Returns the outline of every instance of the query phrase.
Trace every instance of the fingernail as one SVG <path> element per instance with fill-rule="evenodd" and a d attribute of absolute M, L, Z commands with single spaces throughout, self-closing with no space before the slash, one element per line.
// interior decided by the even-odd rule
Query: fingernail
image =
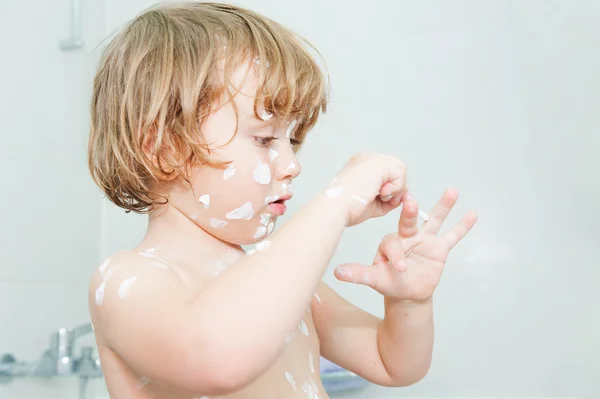
<path fill-rule="evenodd" d="M 382 196 L 381 199 L 382 201 L 386 202 L 390 200 L 393 196 L 393 194 L 387 194 L 389 195 Z"/>

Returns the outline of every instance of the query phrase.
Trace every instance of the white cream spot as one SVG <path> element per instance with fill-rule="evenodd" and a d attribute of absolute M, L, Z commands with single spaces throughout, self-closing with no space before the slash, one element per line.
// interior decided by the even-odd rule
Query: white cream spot
<path fill-rule="evenodd" d="M 298 326 L 299 331 L 303 334 L 307 336 L 309 335 L 308 328 L 306 322 L 303 320 L 302 319 Z"/>
<path fill-rule="evenodd" d="M 365 285 L 369 285 L 370 281 L 369 276 L 368 278 L 368 274 L 365 273 L 363 276 L 363 284 Z"/>
<path fill-rule="evenodd" d="M 295 334 L 293 331 L 287 334 L 286 335 L 285 340 L 285 344 L 288 345 L 292 342 L 295 335 Z"/>
<path fill-rule="evenodd" d="M 154 262 L 150 263 L 151 266 L 153 266 L 168 270 L 168 266 L 163 263 L 159 261 Z"/>
<path fill-rule="evenodd" d="M 275 196 L 267 196 L 265 199 L 265 205 L 267 205 L 272 202 L 277 201 L 280 197 L 277 195 L 273 195 Z"/>
<path fill-rule="evenodd" d="M 347 277 L 352 278 L 352 274 L 351 270 L 348 269 L 343 267 L 338 267 L 337 270 L 339 275 L 343 277 Z"/>
<path fill-rule="evenodd" d="M 222 220 L 215 218 L 210 218 L 209 222 L 210 226 L 217 228 L 223 227 L 224 226 L 228 224 L 228 223 Z"/>
<path fill-rule="evenodd" d="M 255 169 L 253 175 L 255 181 L 262 185 L 264 185 L 269 184 L 271 180 L 271 176 L 270 169 L 268 165 L 263 163 L 259 163 Z"/>
<path fill-rule="evenodd" d="M 160 247 L 153 247 L 155 248 L 150 248 L 144 251 L 138 254 L 144 257 L 156 257 L 156 250 Z"/>
<path fill-rule="evenodd" d="M 303 383 L 302 388 L 302 389 L 307 396 L 311 399 L 318 399 L 318 389 L 316 383 L 311 379 L 307 382 Z"/>
<path fill-rule="evenodd" d="M 293 130 L 296 125 L 297 121 L 295 120 L 293 120 L 288 126 L 288 127 L 285 134 L 286 138 L 290 138 L 291 134 Z"/>
<path fill-rule="evenodd" d="M 296 169 L 296 163 L 294 161 L 290 161 L 290 162 L 286 170 L 287 171 L 292 171 Z"/>
<path fill-rule="evenodd" d="M 290 372 L 285 372 L 285 375 L 287 380 L 290 384 L 295 391 L 297 388 L 296 383 L 293 376 Z"/>
<path fill-rule="evenodd" d="M 269 157 L 271 162 L 275 160 L 279 155 L 278 152 L 273 149 L 270 148 L 268 152 L 269 153 Z"/>
<path fill-rule="evenodd" d="M 284 183 L 283 182 L 281 186 L 283 191 L 287 191 L 288 189 L 288 184 Z"/>
<path fill-rule="evenodd" d="M 367 201 L 363 198 L 359 196 L 355 195 L 352 195 L 352 198 L 358 201 L 364 205 L 368 204 L 367 203 Z"/>
<path fill-rule="evenodd" d="M 326 190 L 325 193 L 328 197 L 333 198 L 339 197 L 341 194 L 343 190 L 344 189 L 340 186 L 336 187 L 333 187 Z"/>
<path fill-rule="evenodd" d="M 198 201 L 204 205 L 205 209 L 208 209 L 210 205 L 210 198 L 209 194 L 205 194 L 201 196 L 200 197 Z"/>
<path fill-rule="evenodd" d="M 318 301 L 320 303 L 321 303 L 321 299 L 317 293 L 314 293 L 314 295 Z"/>
<path fill-rule="evenodd" d="M 292 186 L 291 182 L 287 187 L 288 194 L 289 192 L 290 194 L 293 193 Z"/>
<path fill-rule="evenodd" d="M 108 281 L 114 272 L 116 268 L 111 268 L 113 269 L 109 269 L 105 275 L 103 277 L 103 281 L 106 282 Z"/>
<path fill-rule="evenodd" d="M 261 214 L 260 217 L 260 223 L 265 226 L 267 226 L 270 220 L 271 216 L 270 214 Z"/>
<path fill-rule="evenodd" d="M 265 240 L 256 244 L 256 250 L 259 251 L 265 250 L 269 248 L 271 245 L 271 241 L 267 240 Z"/>
<path fill-rule="evenodd" d="M 311 373 L 315 373 L 314 364 L 314 360 L 312 351 L 309 351 L 309 355 L 308 359 L 309 363 L 309 366 Z"/>
<path fill-rule="evenodd" d="M 106 281 L 105 281 L 96 289 L 95 296 L 95 301 L 97 306 L 101 306 L 103 303 L 106 285 Z"/>
<path fill-rule="evenodd" d="M 248 201 L 241 206 L 231 211 L 224 216 L 228 219 L 233 219 L 237 220 L 239 219 L 248 220 L 252 218 L 254 213 L 252 206 L 252 202 Z"/>
<path fill-rule="evenodd" d="M 198 212 L 193 212 L 195 213 L 190 214 L 190 218 L 193 220 L 196 220 L 198 218 L 199 214 Z"/>
<path fill-rule="evenodd" d="M 223 172 L 223 179 L 226 180 L 227 180 L 233 176 L 234 176 L 235 172 L 235 166 L 232 164 L 230 164 L 227 169 Z"/>
<path fill-rule="evenodd" d="M 264 121 L 269 121 L 273 116 L 273 114 L 265 110 L 262 110 L 260 114 L 260 118 Z"/>
<path fill-rule="evenodd" d="M 254 60 L 254 64 L 259 65 L 260 65 L 261 62 L 259 58 L 258 57 Z M 270 62 L 268 60 L 265 62 L 265 66 L 268 68 L 270 66 Z"/>
<path fill-rule="evenodd" d="M 109 259 L 104 260 L 100 266 L 99 267 L 99 271 L 101 275 L 105 273 L 106 269 L 108 266 L 110 262 L 111 258 L 107 258 Z"/>
<path fill-rule="evenodd" d="M 129 292 L 133 284 L 137 281 L 137 277 L 135 276 L 131 276 L 133 277 L 129 277 L 122 282 L 119 287 L 118 291 L 118 295 L 121 299 L 125 299 Z"/>
<path fill-rule="evenodd" d="M 226 262 L 222 261 L 219 261 L 215 262 L 215 269 L 213 273 L 213 276 L 218 276 L 226 270 L 227 270 L 228 266 L 228 265 Z"/>
<path fill-rule="evenodd" d="M 108 281 L 114 272 L 115 270 L 119 268 L 119 265 L 116 266 L 110 269 L 102 276 L 103 280 L 103 281 L 100 285 L 96 290 L 95 295 L 95 301 L 98 306 L 102 305 L 104 300 L 106 285 Z"/>
<path fill-rule="evenodd" d="M 267 233 L 270 235 L 272 232 L 274 228 L 274 223 L 272 222 L 271 221 L 268 225 L 267 229 Z"/>
<path fill-rule="evenodd" d="M 141 389 L 147 385 L 150 381 L 150 379 L 146 377 L 141 377 L 138 381 L 136 387 L 137 389 Z"/>
<path fill-rule="evenodd" d="M 256 231 L 253 237 L 255 239 L 257 239 L 267 234 L 267 228 L 264 226 L 259 226 Z"/>

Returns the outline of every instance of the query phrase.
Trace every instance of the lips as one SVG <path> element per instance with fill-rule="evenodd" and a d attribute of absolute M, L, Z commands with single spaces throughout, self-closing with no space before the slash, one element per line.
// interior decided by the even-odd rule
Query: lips
<path fill-rule="evenodd" d="M 290 194 L 286 194 L 282 196 L 277 196 L 278 199 L 274 201 L 269 202 L 271 203 L 274 203 L 285 204 L 285 202 L 292 198 L 292 195 Z"/>

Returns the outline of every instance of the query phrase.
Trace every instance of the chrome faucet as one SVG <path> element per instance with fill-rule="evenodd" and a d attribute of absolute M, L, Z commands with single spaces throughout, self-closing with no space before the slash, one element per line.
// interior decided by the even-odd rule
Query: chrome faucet
<path fill-rule="evenodd" d="M 75 340 L 83 336 L 93 332 L 91 322 L 72 328 L 61 328 L 50 337 L 49 347 L 39 360 L 30 363 L 17 361 L 11 354 L 5 354 L 0 359 L 0 383 L 10 382 L 14 377 L 28 376 L 48 378 L 58 376 L 79 375 L 82 380 L 82 384 L 90 378 L 97 378 L 102 376 L 99 359 L 94 359 L 92 355 L 94 347 L 82 347 L 82 355 L 77 358 L 73 356 Z"/>
<path fill-rule="evenodd" d="M 75 371 L 74 366 L 73 349 L 75 340 L 94 331 L 93 330 L 90 322 L 74 328 L 61 328 L 50 337 L 50 343 L 49 348 L 44 353 L 33 374 L 35 376 L 45 377 L 71 375 Z"/>

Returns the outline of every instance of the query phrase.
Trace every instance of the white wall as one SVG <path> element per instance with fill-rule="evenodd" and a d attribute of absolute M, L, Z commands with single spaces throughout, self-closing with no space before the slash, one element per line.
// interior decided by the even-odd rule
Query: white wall
<path fill-rule="evenodd" d="M 0 136 L 0 168 L 2 175 L 0 250 L 0 354 L 11 353 L 20 361 L 37 361 L 48 346 L 50 335 L 61 327 L 69 327 L 89 322 L 87 306 L 87 283 L 90 273 L 98 262 L 101 201 L 87 171 L 86 161 L 89 97 L 92 75 L 95 65 L 92 50 L 104 33 L 103 18 L 103 4 L 99 2 L 85 2 L 84 49 L 72 52 L 62 52 L 57 43 L 69 35 L 70 1 L 12 1 L 0 1 Z M 78 384 L 74 377 L 50 381 L 21 379 L 7 385 L 0 385 L 0 399 L 22 398 L 78 399 Z M 93 337 L 89 336 L 81 342 L 93 345 Z"/>
<path fill-rule="evenodd" d="M 430 374 L 420 383 L 404 389 L 369 388 L 356 397 L 404 396 L 424 397 L 507 396 L 600 398 L 600 340 L 600 301 L 593 292 L 600 275 L 598 259 L 600 181 L 595 175 L 600 163 L 595 156 L 600 150 L 599 128 L 600 74 L 600 6 L 595 1 L 382 1 L 370 2 L 310 0 L 295 3 L 272 0 L 242 0 L 235 2 L 257 10 L 294 29 L 315 44 L 327 62 L 332 79 L 333 95 L 329 113 L 312 133 L 301 156 L 303 173 L 295 187 L 291 213 L 318 192 L 351 154 L 366 149 L 393 153 L 407 162 L 412 189 L 426 210 L 432 206 L 447 186 L 457 187 L 462 195 L 450 224 L 469 209 L 477 210 L 481 218 L 469 237 L 453 251 L 435 298 L 436 335 L 434 359 Z M 380 238 L 395 228 L 395 215 L 347 230 L 331 265 L 349 261 L 370 262 Z M 146 220 L 123 215 L 108 207 L 104 248 L 111 250 L 130 245 L 136 238 L 125 231 L 141 235 Z M 335 282 L 330 268 L 325 277 L 340 293 L 368 311 L 382 316 L 382 298 L 369 289 Z M 107 1 L 107 27 L 111 30 L 151 4 L 152 0 Z"/>
<path fill-rule="evenodd" d="M 354 397 L 599 397 L 600 317 L 594 283 L 600 280 L 598 240 L 600 183 L 594 172 L 600 170 L 596 154 L 599 150 L 600 54 L 598 50 L 600 7 L 595 1 L 400 1 L 356 2 L 307 0 L 297 3 L 268 0 L 247 0 L 236 2 L 268 15 L 297 31 L 314 43 L 324 56 L 332 78 L 333 95 L 330 111 L 311 135 L 301 155 L 303 174 L 297 181 L 290 214 L 322 188 L 351 154 L 366 149 L 389 152 L 407 161 L 411 187 L 424 207 L 429 209 L 447 186 L 457 187 L 462 195 L 451 223 L 470 208 L 479 212 L 480 221 L 467 240 L 454 249 L 435 297 L 436 339 L 432 370 L 422 382 L 404 389 L 388 389 L 372 386 Z M 3 228 L 0 276 L 0 301 L 18 305 L 0 318 L 0 346 L 22 358 L 33 358 L 43 350 L 48 333 L 65 323 L 74 324 L 86 318 L 83 281 L 97 257 L 131 245 L 142 235 L 147 220 L 142 216 L 127 214 L 105 203 L 99 219 L 97 198 L 84 166 L 88 92 L 92 70 L 84 76 L 82 66 L 94 62 L 93 56 L 57 54 L 55 41 L 66 34 L 67 1 L 40 9 L 37 22 L 21 23 L 18 17 L 33 9 L 31 3 L 11 1 L 11 17 L 0 42 L 18 63 L 0 63 L 3 90 L 0 99 L 3 136 L 11 145 L 0 147 L 3 170 L 12 170 L 2 209 L 11 209 Z M 395 215 L 347 230 L 330 267 L 345 261 L 369 262 L 381 237 L 395 228 Z M 148 0 L 106 0 L 104 20 L 98 1 L 94 12 L 87 10 L 88 21 L 109 33 L 150 4 Z M 368 311 L 382 316 L 382 298 L 367 288 L 334 282 L 330 268 L 325 277 L 341 294 Z M 7 392 L 0 385 L 0 397 L 20 397 L 12 384 Z M 16 312 L 27 317 L 17 321 Z M 3 17 L 8 6 L 0 5 Z"/>

